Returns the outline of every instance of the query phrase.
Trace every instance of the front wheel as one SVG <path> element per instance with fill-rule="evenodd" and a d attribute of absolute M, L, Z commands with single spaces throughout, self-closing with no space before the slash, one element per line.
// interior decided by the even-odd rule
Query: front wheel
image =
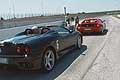
<path fill-rule="evenodd" d="M 104 34 L 104 29 L 101 29 L 103 30 L 99 33 Z"/>
<path fill-rule="evenodd" d="M 106 28 L 103 27 L 100 33 L 102 36 L 104 33 Z"/>
<path fill-rule="evenodd" d="M 44 53 L 43 57 L 42 58 L 42 69 L 44 72 L 48 72 L 52 70 L 54 66 L 55 62 L 55 54 L 52 49 L 47 49 Z"/>

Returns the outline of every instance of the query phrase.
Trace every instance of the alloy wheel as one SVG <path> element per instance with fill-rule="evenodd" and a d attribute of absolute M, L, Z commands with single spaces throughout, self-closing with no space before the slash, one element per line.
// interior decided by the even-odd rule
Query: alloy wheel
<path fill-rule="evenodd" d="M 49 71 L 53 69 L 55 62 L 55 56 L 53 51 L 51 50 L 47 50 L 44 57 L 44 66 L 47 71 Z"/>

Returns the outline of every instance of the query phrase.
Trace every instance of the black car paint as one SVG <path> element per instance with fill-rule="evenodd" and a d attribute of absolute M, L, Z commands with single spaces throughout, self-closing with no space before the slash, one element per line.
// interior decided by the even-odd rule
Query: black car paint
<path fill-rule="evenodd" d="M 77 37 L 80 36 L 81 36 L 82 39 L 82 35 L 78 32 L 74 32 L 76 31 L 71 32 L 68 30 L 68 31 L 69 33 L 65 35 L 59 35 L 56 31 L 52 31 L 44 34 L 38 35 L 40 34 L 36 35 L 23 35 L 24 32 L 22 32 L 18 34 L 14 37 L 10 39 L 5 40 L 1 43 L 11 43 L 15 45 L 22 44 L 22 45 L 26 45 L 32 48 L 32 53 L 27 55 L 29 56 L 25 57 L 23 54 L 21 58 L 15 57 L 13 58 L 15 59 L 12 59 L 12 57 L 13 55 L 10 55 L 9 53 L 10 52 L 5 52 L 8 53 L 7 55 L 6 54 L 7 58 L 10 58 L 11 63 L 14 64 L 16 64 L 18 62 L 26 62 L 33 63 L 34 61 L 35 65 L 34 67 L 39 66 L 37 65 L 41 66 L 40 65 L 44 51 L 49 47 L 51 47 L 56 53 L 56 58 L 59 59 L 59 57 L 67 52 L 68 52 L 69 49 L 77 44 Z M 58 40 L 59 42 L 58 41 L 59 45 L 59 49 L 57 49 L 57 45 L 56 41 Z M 14 55 L 17 55 L 19 56 L 19 54 L 15 53 Z M 0 55 L 1 58 L 2 56 L 3 55 Z M 12 60 L 14 60 L 16 61 L 14 61 L 12 62 Z M 63 29 L 66 29 L 67 30 L 66 28 Z M 4 56 L 5 58 L 5 54 Z M 10 56 L 11 56 L 11 57 L 8 57 Z"/>

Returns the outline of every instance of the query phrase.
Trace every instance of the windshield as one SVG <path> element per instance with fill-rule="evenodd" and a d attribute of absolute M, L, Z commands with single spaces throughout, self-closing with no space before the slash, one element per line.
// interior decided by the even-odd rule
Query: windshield
<path fill-rule="evenodd" d="M 85 20 L 81 23 L 97 23 L 97 19 L 90 19 L 89 20 Z"/>

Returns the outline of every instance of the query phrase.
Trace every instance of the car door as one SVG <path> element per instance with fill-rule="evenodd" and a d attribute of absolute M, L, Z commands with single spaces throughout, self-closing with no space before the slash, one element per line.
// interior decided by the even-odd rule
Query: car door
<path fill-rule="evenodd" d="M 70 33 L 70 31 L 64 28 L 61 28 L 57 31 L 60 37 L 59 36 L 60 43 L 61 44 L 59 44 L 62 50 L 68 49 L 69 48 L 75 44 L 75 33 L 73 32 L 74 33 Z"/>

